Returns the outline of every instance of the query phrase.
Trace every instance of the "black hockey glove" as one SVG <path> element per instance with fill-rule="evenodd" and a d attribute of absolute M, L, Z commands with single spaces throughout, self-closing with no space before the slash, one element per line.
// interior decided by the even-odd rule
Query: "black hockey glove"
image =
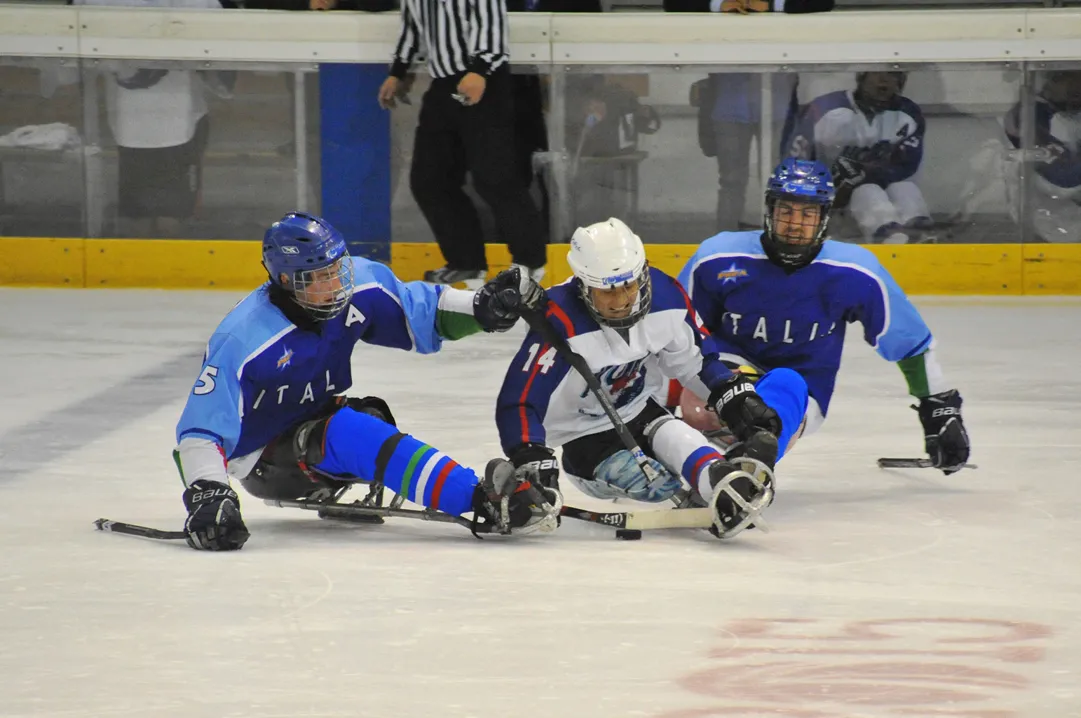
<path fill-rule="evenodd" d="M 474 317 L 486 332 L 505 332 L 515 325 L 524 309 L 542 306 L 546 297 L 544 290 L 528 276 L 524 276 L 518 266 L 502 271 L 474 294 Z"/>
<path fill-rule="evenodd" d="M 934 465 L 948 475 L 960 470 L 968 460 L 970 453 L 970 441 L 962 421 L 961 410 L 962 400 L 958 391 L 952 390 L 922 398 L 918 407 L 913 406 L 918 412 L 925 436 L 925 449 Z"/>
<path fill-rule="evenodd" d="M 251 536 L 240 515 L 238 494 L 226 484 L 210 480 L 196 480 L 184 491 L 183 500 L 189 514 L 183 530 L 188 533 L 187 542 L 193 549 L 216 551 L 239 550 Z"/>
<path fill-rule="evenodd" d="M 539 444 L 529 443 L 521 445 L 510 451 L 508 457 L 515 467 L 517 475 L 521 478 L 526 478 L 546 488 L 559 490 L 559 483 L 560 469 L 552 448 Z"/>
<path fill-rule="evenodd" d="M 866 176 L 864 163 L 851 154 L 842 154 L 834 163 L 831 173 L 837 187 L 854 188 L 864 183 Z"/>
<path fill-rule="evenodd" d="M 780 435 L 782 427 L 781 420 L 775 411 L 761 399 L 754 388 L 754 384 L 741 374 L 736 374 L 712 391 L 707 404 L 729 428 L 739 441 L 747 441 L 757 430 L 765 430 L 776 437 Z"/>

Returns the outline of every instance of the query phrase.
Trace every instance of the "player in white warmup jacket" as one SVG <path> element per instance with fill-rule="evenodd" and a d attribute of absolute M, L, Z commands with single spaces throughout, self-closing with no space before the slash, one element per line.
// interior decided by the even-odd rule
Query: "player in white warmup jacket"
<path fill-rule="evenodd" d="M 673 278 L 648 265 L 641 240 L 621 221 L 613 218 L 575 231 L 567 259 L 575 277 L 549 291 L 545 316 L 572 349 L 583 357 L 660 478 L 650 482 L 630 451 L 626 449 L 583 377 L 536 331 L 529 331 L 507 372 L 497 403 L 496 417 L 503 449 L 517 468 L 525 468 L 547 488 L 556 488 L 560 470 L 551 447 L 563 446 L 562 467 L 574 485 L 586 494 L 607 499 L 626 497 L 655 503 L 671 499 L 683 486 L 682 478 L 715 512 L 714 533 L 722 538 L 736 534 L 773 498 L 771 471 L 761 471 L 758 485 L 747 478 L 727 478 L 736 470 L 738 455 L 756 459 L 773 469 L 783 417 L 803 410 L 792 397 L 806 396 L 806 385 L 798 374 L 787 370 L 791 408 L 782 399 L 768 402 L 742 376 L 732 373 L 715 353 L 702 354 L 704 332 L 684 290 Z M 728 422 L 735 422 L 734 432 L 742 444 L 724 456 L 704 435 L 677 419 L 651 397 L 665 384 L 665 376 L 677 377 Z M 740 507 L 729 492 L 735 492 L 750 508 Z"/>
<path fill-rule="evenodd" d="M 837 191 L 836 207 L 847 206 L 867 241 L 888 244 L 902 244 L 919 237 L 932 226 L 929 209 L 919 187 L 911 180 L 922 164 L 925 123 L 920 107 L 902 94 L 906 79 L 905 72 L 866 72 L 857 74 L 857 87 L 853 90 L 832 92 L 814 99 L 803 112 L 792 141 L 789 155 L 799 159 L 817 160 L 830 168 Z"/>
<path fill-rule="evenodd" d="M 1033 191 L 1029 196 L 1028 212 L 1038 238 L 1051 243 L 1081 243 L 1081 70 L 1058 70 L 1049 72 L 1035 101 L 1034 143 L 1036 148 L 1034 166 Z M 1013 215 L 1021 204 L 1019 200 L 1022 167 L 1014 159 L 1007 174 L 1007 206 Z M 1018 102 L 1006 116 L 1004 123 L 1007 138 L 1015 149 L 1023 145 L 1021 126 L 1022 103 Z"/>

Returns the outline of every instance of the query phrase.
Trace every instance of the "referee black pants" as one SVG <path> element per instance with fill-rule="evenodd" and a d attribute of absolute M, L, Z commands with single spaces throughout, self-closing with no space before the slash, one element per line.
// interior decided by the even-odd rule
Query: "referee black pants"
<path fill-rule="evenodd" d="M 475 190 L 491 209 L 501 241 L 508 245 L 513 261 L 531 268 L 542 267 L 546 262 L 546 240 L 539 212 L 529 194 L 525 179 L 516 164 L 512 80 L 509 68 L 504 66 L 491 73 L 480 103 L 466 107 L 453 98 L 462 75 L 434 79 L 423 99 L 415 140 L 410 179 L 411 190 L 435 237 L 449 268 L 464 270 L 487 269 L 482 228 L 477 211 L 463 189 L 466 173 L 470 172 Z"/>

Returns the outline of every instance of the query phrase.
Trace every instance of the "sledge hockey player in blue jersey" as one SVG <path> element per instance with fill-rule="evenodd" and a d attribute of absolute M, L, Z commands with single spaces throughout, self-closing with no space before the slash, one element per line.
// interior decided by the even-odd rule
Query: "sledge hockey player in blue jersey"
<path fill-rule="evenodd" d="M 524 295 L 542 296 L 542 290 L 515 269 L 505 271 L 474 293 L 420 282 L 402 283 L 385 265 L 348 255 L 343 236 L 322 218 L 291 212 L 267 229 L 263 243 L 263 262 L 270 280 L 233 307 L 210 338 L 201 370 L 179 422 L 174 456 L 186 487 L 182 498 L 189 514 L 184 528 L 192 548 L 220 551 L 240 549 L 249 537 L 228 477 L 235 477 L 250 494 L 260 499 L 293 500 L 332 493 L 352 482 L 378 482 L 408 500 L 456 516 L 474 511 L 474 527 L 498 525 L 502 533 L 554 529 L 557 511 L 503 459 L 490 461 L 483 479 L 435 449 L 400 431 L 385 401 L 375 397 L 357 398 L 340 395 L 352 385 L 350 358 L 357 341 L 427 354 L 438 351 L 443 340 L 453 340 L 481 331 L 507 331 L 517 322 Z M 553 505 L 561 506 L 559 497 L 550 492 Z"/>
<path fill-rule="evenodd" d="M 573 352 L 582 356 L 657 475 L 651 480 L 622 441 L 585 380 L 535 329 L 529 332 L 508 369 L 497 401 L 496 418 L 503 449 L 517 468 L 537 477 L 543 486 L 557 488 L 560 471 L 552 448 L 562 446 L 562 466 L 570 481 L 587 495 L 605 499 L 628 498 L 656 503 L 677 497 L 685 479 L 693 491 L 692 500 L 714 508 L 714 534 L 725 539 L 750 525 L 773 498 L 772 475 L 782 424 L 801 407 L 778 402 L 771 409 L 748 381 L 726 368 L 715 352 L 703 351 L 705 337 L 685 292 L 673 278 L 648 265 L 641 239 L 618 218 L 575 230 L 567 257 L 574 278 L 549 290 L 546 317 Z M 681 422 L 651 397 L 665 382 L 663 374 L 677 377 L 713 406 L 744 443 L 724 456 L 705 436 Z M 796 397 L 807 394 L 799 375 L 788 371 L 788 393 Z M 755 475 L 733 473 L 747 464 L 740 457 L 759 460 Z"/>
<path fill-rule="evenodd" d="M 919 400 L 918 414 L 923 428 L 926 450 L 934 465 L 948 475 L 963 467 L 969 456 L 969 440 L 961 415 L 962 398 L 957 390 L 947 382 L 935 357 L 933 335 L 914 306 L 872 253 L 862 247 L 825 239 L 828 216 L 835 194 L 829 170 L 820 162 L 786 158 L 768 180 L 765 198 L 765 231 L 723 232 L 703 242 L 679 275 L 710 336 L 707 346 L 725 361 L 750 376 L 761 376 L 755 387 L 766 398 L 772 376 L 782 368 L 797 371 L 806 381 L 805 411 L 798 421 L 784 426 L 779 451 L 781 457 L 800 436 L 817 430 L 826 416 L 840 365 L 846 324 L 858 321 L 863 325 L 864 338 L 886 360 L 897 364 L 907 381 L 910 394 Z M 684 392 L 683 413 L 694 427 L 710 430 L 708 414 L 698 414 L 695 400 Z"/>

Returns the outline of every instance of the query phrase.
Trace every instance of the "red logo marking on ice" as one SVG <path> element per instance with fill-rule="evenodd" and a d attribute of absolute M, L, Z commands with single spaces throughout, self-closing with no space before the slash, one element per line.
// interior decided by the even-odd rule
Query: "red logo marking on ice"
<path fill-rule="evenodd" d="M 872 620 L 845 622 L 823 619 L 751 619 L 729 622 L 722 631 L 723 639 L 708 653 L 709 667 L 678 678 L 677 683 L 691 693 L 720 702 L 713 705 L 667 712 L 656 718 L 696 718 L 754 716 L 785 716 L 791 718 L 861 718 L 868 715 L 916 718 L 1016 718 L 1021 714 L 1009 707 L 1011 699 L 1030 687 L 1030 680 L 1020 668 L 1044 660 L 1044 642 L 1053 632 L 1044 624 L 986 619 L 925 618 Z"/>

